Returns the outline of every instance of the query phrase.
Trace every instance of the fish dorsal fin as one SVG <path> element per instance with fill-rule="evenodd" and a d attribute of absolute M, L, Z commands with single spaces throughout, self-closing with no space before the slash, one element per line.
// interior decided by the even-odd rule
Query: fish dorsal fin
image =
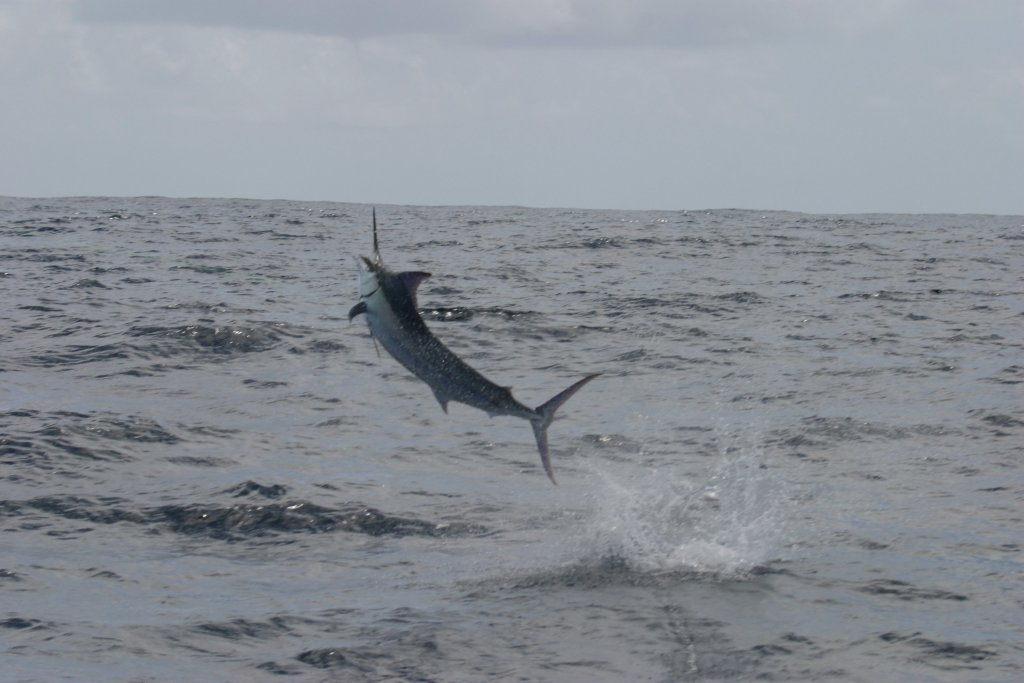
<path fill-rule="evenodd" d="M 406 271 L 397 275 L 403 283 L 410 294 L 415 296 L 419 285 L 426 279 L 430 277 L 431 273 L 419 271 Z"/>

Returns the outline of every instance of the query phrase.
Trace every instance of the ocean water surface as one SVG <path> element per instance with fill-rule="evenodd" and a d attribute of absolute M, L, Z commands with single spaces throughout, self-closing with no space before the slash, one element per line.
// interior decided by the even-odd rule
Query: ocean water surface
<path fill-rule="evenodd" d="M 357 297 L 355 256 L 371 252 L 369 205 L 167 198 L 0 199 L 0 681 L 685 681 L 689 680 L 1010 681 L 1024 677 L 1024 296 L 1024 217 L 964 215 L 824 215 L 743 211 L 602 211 L 489 207 L 377 206 L 382 255 L 391 268 L 434 273 L 419 289 L 422 314 L 436 334 L 470 364 L 532 406 L 588 373 L 604 373 L 564 405 L 550 431 L 557 488 L 544 477 L 528 423 L 452 404 L 446 416 L 426 387 L 374 346 L 362 319 L 346 320 Z"/>

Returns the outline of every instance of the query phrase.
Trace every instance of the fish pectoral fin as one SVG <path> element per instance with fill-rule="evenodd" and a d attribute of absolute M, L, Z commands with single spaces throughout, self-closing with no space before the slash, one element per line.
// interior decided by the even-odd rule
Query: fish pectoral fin
<path fill-rule="evenodd" d="M 361 314 L 365 314 L 367 311 L 367 306 L 365 301 L 361 301 L 351 308 L 348 314 L 348 318 L 350 322 L 357 316 Z"/>

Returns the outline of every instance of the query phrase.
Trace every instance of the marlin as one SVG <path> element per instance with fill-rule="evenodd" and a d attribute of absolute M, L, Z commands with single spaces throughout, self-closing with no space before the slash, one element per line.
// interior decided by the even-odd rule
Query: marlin
<path fill-rule="evenodd" d="M 360 301 L 348 311 L 349 322 L 360 314 L 365 315 L 372 338 L 411 373 L 428 385 L 445 413 L 449 402 L 456 401 L 484 411 L 490 416 L 512 416 L 528 420 L 532 427 L 543 467 L 549 479 L 557 485 L 551 466 L 547 432 L 557 409 L 600 373 L 591 374 L 576 382 L 536 408 L 528 408 L 513 397 L 510 388 L 495 384 L 471 367 L 448 348 L 431 332 L 418 312 L 416 295 L 418 287 L 431 274 L 419 271 L 393 272 L 385 267 L 379 251 L 376 216 L 373 210 L 373 258 L 361 257 L 359 280 Z"/>

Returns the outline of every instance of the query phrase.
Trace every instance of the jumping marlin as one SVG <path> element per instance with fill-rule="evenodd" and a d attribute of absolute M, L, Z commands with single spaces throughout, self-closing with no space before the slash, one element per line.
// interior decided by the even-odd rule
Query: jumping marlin
<path fill-rule="evenodd" d="M 371 334 L 400 364 L 429 386 L 445 412 L 450 401 L 456 401 L 483 410 L 490 416 L 508 415 L 525 419 L 531 423 L 544 469 L 552 483 L 556 483 L 550 461 L 547 432 L 557 409 L 587 383 L 601 373 L 592 374 L 578 381 L 535 409 L 529 408 L 513 398 L 510 388 L 497 385 L 487 379 L 457 356 L 430 332 L 417 310 L 416 293 L 419 284 L 429 277 L 429 273 L 416 271 L 393 273 L 385 267 L 379 252 L 375 208 L 373 214 L 373 258 L 361 257 L 359 281 L 360 301 L 348 312 L 349 321 L 361 314 L 365 314 Z"/>

